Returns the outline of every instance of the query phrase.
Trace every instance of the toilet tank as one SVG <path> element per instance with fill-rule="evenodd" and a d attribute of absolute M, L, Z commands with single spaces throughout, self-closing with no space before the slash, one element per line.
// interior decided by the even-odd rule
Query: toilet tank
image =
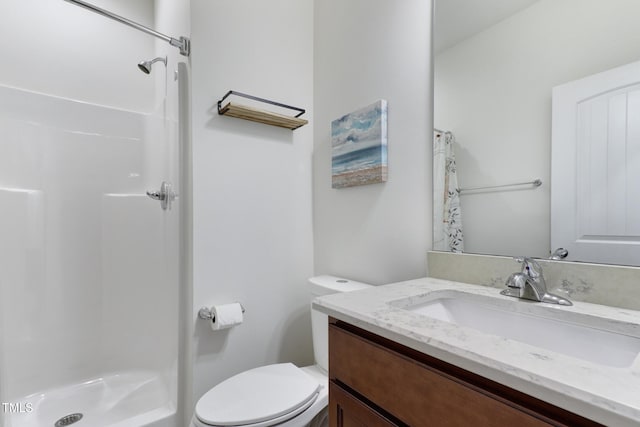
<path fill-rule="evenodd" d="M 320 296 L 343 292 L 348 292 L 368 288 L 372 285 L 338 277 L 326 275 L 311 277 L 309 281 L 311 300 Z M 316 364 L 328 372 L 328 315 L 313 309 L 311 310 L 312 324 L 312 331 L 314 355 Z"/>

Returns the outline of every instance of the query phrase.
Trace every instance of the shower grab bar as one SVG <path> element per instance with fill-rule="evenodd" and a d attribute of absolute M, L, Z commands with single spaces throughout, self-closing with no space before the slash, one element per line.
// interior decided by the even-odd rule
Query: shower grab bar
<path fill-rule="evenodd" d="M 539 179 L 532 180 L 534 181 L 516 183 L 490 186 L 473 187 L 467 188 L 458 188 L 459 193 L 470 191 L 490 189 L 518 186 L 528 185 L 532 185 L 535 187 L 539 187 L 543 182 Z"/>
<path fill-rule="evenodd" d="M 128 19 L 106 10 L 81 0 L 63 0 L 84 8 L 101 15 L 119 22 L 163 40 L 175 47 L 179 48 L 181 55 L 189 57 L 190 53 L 190 39 L 182 36 L 178 39 L 168 36 Z"/>

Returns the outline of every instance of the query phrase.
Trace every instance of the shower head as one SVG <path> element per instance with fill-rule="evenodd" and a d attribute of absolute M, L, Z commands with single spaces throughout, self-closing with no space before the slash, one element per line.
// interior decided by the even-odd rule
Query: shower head
<path fill-rule="evenodd" d="M 153 63 L 158 62 L 160 61 L 164 63 L 164 64 L 166 68 L 167 62 L 167 58 L 166 56 L 164 57 L 158 57 L 152 60 L 146 61 L 142 61 L 138 64 L 138 68 L 146 74 L 150 74 L 152 67 Z"/>

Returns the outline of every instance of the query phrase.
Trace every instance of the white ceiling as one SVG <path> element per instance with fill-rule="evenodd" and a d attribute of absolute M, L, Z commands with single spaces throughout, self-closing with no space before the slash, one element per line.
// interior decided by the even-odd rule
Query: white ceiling
<path fill-rule="evenodd" d="M 434 34 L 434 49 L 436 54 L 452 46 L 465 39 L 470 37 L 520 11 L 539 0 L 436 0 L 435 5 Z"/>

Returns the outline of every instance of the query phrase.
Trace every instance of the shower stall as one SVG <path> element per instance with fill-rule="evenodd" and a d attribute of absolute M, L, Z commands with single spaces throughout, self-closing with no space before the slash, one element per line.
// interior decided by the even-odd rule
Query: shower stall
<path fill-rule="evenodd" d="M 137 61 L 129 64 L 155 95 L 153 106 L 145 111 L 111 106 L 0 83 L 0 427 L 117 426 L 176 427 L 178 423 L 181 313 L 179 302 L 184 300 L 180 274 L 184 274 L 183 234 L 186 212 L 181 212 L 188 196 L 183 177 L 188 147 L 188 67 L 183 56 L 149 42 L 151 52 L 165 61 L 148 61 L 149 77 L 139 71 Z M 133 31 L 114 22 L 108 31 Z M 108 89 L 116 97 L 126 90 L 114 85 Z M 80 10 L 61 1 L 61 12 Z M 141 52 L 139 60 L 145 61 L 149 52 Z M 91 80 L 93 76 L 79 75 L 77 79 Z M 108 84 L 93 80 L 92 85 Z"/>

